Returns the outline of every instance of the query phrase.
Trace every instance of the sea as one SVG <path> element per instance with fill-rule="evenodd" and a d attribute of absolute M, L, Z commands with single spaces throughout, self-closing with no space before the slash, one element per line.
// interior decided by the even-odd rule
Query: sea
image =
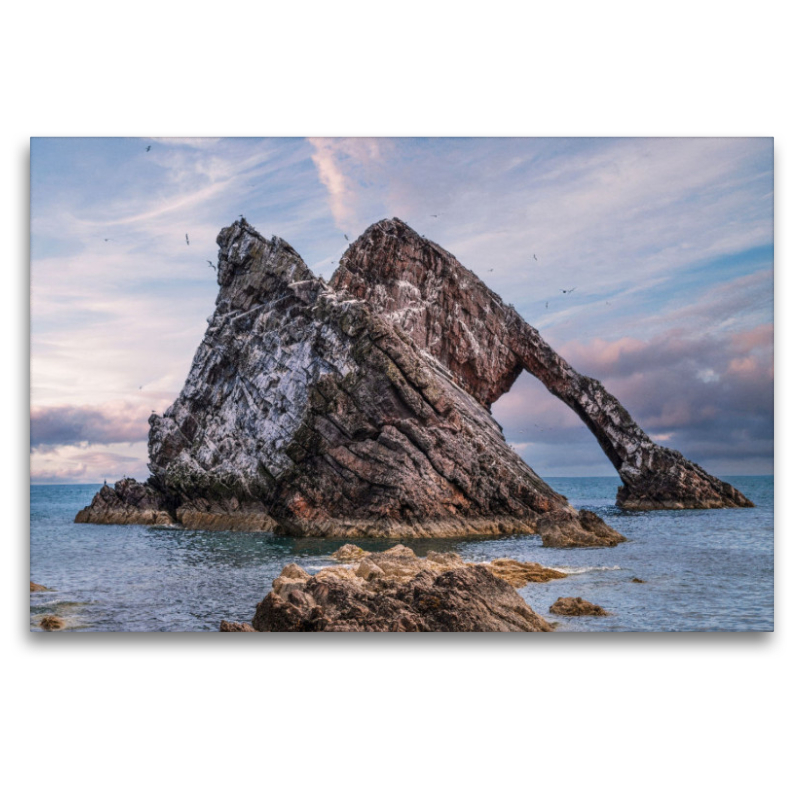
<path fill-rule="evenodd" d="M 773 631 L 773 535 L 774 501 L 772 476 L 725 478 L 754 502 L 755 508 L 738 509 L 630 512 L 614 506 L 617 478 L 550 478 L 545 480 L 577 508 L 592 509 L 629 540 L 613 548 L 544 549 L 538 537 L 525 535 L 480 539 L 350 540 L 369 551 L 382 550 L 401 542 L 423 557 L 430 550 L 457 552 L 468 562 L 487 562 L 500 557 L 536 562 L 569 573 L 567 578 L 519 589 L 527 604 L 556 626 L 556 633 L 599 632 Z M 54 591 L 31 593 L 31 631 L 38 631 L 42 616 L 55 613 L 66 621 L 64 632 L 183 632 L 218 631 L 220 620 L 248 621 L 284 566 L 294 561 L 310 573 L 335 563 L 330 555 L 343 544 L 342 540 L 296 539 L 267 533 L 209 532 L 162 527 L 74 524 L 74 515 L 90 502 L 99 485 L 31 485 L 30 578 Z M 607 617 L 557 617 L 548 610 L 560 596 L 581 597 L 610 611 Z"/>

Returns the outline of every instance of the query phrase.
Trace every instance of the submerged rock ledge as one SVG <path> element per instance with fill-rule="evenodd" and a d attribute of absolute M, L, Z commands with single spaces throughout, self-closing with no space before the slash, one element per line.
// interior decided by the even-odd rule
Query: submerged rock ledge
<path fill-rule="evenodd" d="M 581 415 L 620 472 L 624 485 L 619 502 L 628 507 L 706 507 L 750 504 L 739 492 L 672 452 L 653 444 L 600 384 L 577 374 L 540 339 L 539 335 L 451 255 L 395 219 L 371 227 L 348 250 L 330 284 L 314 276 L 296 252 L 277 236 L 268 241 L 242 219 L 220 232 L 216 306 L 180 396 L 164 414 L 150 416 L 149 452 L 151 477 L 142 485 L 129 478 L 102 489 L 75 522 L 162 525 L 217 530 L 272 530 L 285 534 L 341 538 L 539 535 L 548 546 L 609 546 L 625 539 L 590 511 L 577 512 L 509 447 L 490 412 L 490 404 L 508 389 L 522 369 L 528 369 Z"/>

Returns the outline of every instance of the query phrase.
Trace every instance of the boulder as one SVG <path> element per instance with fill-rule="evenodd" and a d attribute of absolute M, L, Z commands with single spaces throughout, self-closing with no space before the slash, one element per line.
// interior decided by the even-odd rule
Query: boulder
<path fill-rule="evenodd" d="M 36 583 L 30 580 L 30 593 L 37 592 L 48 591 L 52 591 L 52 590 L 42 585 Z"/>
<path fill-rule="evenodd" d="M 66 625 L 65 620 L 59 616 L 55 615 L 46 615 L 40 619 L 39 624 L 40 627 L 45 630 L 50 631 L 63 629 Z"/>
<path fill-rule="evenodd" d="M 579 597 L 560 597 L 549 609 L 550 613 L 565 616 L 609 616 L 610 614 L 600 606 L 591 603 Z"/>
<path fill-rule="evenodd" d="M 220 623 L 219 632 L 256 632 L 254 628 L 249 623 L 237 622 L 231 622 L 223 619 Z"/>
<path fill-rule="evenodd" d="M 273 583 L 273 589 L 258 606 L 252 623 L 257 631 L 548 631 L 553 628 L 525 603 L 508 580 L 493 573 L 495 568 L 521 585 L 521 573 L 546 581 L 546 568 L 505 559 L 497 566 L 465 563 L 457 554 L 430 553 L 427 558 L 418 558 L 409 548 L 400 545 L 387 551 L 368 554 L 352 567 L 328 567 L 311 576 L 294 564 L 288 565 Z M 550 571 L 560 578 L 564 574 Z"/>

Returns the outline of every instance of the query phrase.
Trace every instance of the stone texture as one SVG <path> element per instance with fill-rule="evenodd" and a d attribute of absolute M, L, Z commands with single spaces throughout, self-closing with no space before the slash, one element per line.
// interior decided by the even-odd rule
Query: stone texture
<path fill-rule="evenodd" d="M 39 626 L 43 629 L 48 631 L 59 630 L 63 629 L 66 624 L 63 618 L 56 615 L 44 615 L 39 622 Z"/>
<path fill-rule="evenodd" d="M 507 581 L 493 574 L 492 565 L 465 564 L 457 554 L 430 553 L 426 559 L 417 558 L 409 548 L 400 545 L 385 552 L 366 554 L 355 567 L 336 566 L 325 568 L 312 577 L 295 564 L 288 565 L 274 582 L 272 590 L 258 606 L 252 624 L 259 631 L 399 632 L 449 631 L 549 631 L 553 628 L 529 607 Z M 533 575 L 535 565 L 521 565 L 517 568 L 528 568 Z"/>
<path fill-rule="evenodd" d="M 162 416 L 151 415 L 149 443 L 151 477 L 144 486 L 128 480 L 103 489 L 76 521 L 151 524 L 180 523 L 187 527 L 267 530 L 293 535 L 337 537 L 429 537 L 516 534 L 563 528 L 568 539 L 604 526 L 606 544 L 624 539 L 597 519 L 587 529 L 585 519 L 549 486 L 508 445 L 487 407 L 462 386 L 439 360 L 421 349 L 409 334 L 346 291 L 333 289 L 310 272 L 298 254 L 277 236 L 268 241 L 243 220 L 220 231 L 217 304 L 180 396 Z"/>
<path fill-rule="evenodd" d="M 608 612 L 600 606 L 591 603 L 579 597 L 562 597 L 552 604 L 549 610 L 552 614 L 567 616 L 610 616 Z"/>
<path fill-rule="evenodd" d="M 131 478 L 124 478 L 116 483 L 113 488 L 105 484 L 94 497 L 90 505 L 77 513 L 75 521 L 79 523 L 159 525 L 176 522 L 167 510 L 163 496 L 151 486 L 139 483 Z"/>
<path fill-rule="evenodd" d="M 492 574 L 506 581 L 517 589 L 531 582 L 539 583 L 568 577 L 567 573 L 545 567 L 537 563 L 518 562 L 512 559 L 500 558 L 487 565 Z"/>
<path fill-rule="evenodd" d="M 219 632 L 256 632 L 252 625 L 248 623 L 237 622 L 233 622 L 225 620 L 221 620 L 220 625 Z"/>
<path fill-rule="evenodd" d="M 446 250 L 419 235 L 397 218 L 374 224 L 347 250 L 330 284 L 368 302 L 376 314 L 401 327 L 417 346 L 446 366 L 454 380 L 487 408 L 509 389 L 523 369 L 542 381 L 548 390 L 572 408 L 587 425 L 624 482 L 618 492 L 617 505 L 629 509 L 671 509 L 752 506 L 751 502 L 732 486 L 716 478 L 675 451 L 656 444 L 638 426 L 616 398 L 607 392 L 599 381 L 579 374 L 544 341 L 539 333 Z"/>

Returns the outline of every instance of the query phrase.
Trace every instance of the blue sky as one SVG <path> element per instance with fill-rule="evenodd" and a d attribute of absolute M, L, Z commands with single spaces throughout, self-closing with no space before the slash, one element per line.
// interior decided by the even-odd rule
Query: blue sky
<path fill-rule="evenodd" d="M 277 234 L 291 243 L 316 273 L 329 278 L 346 244 L 379 218 L 397 216 L 450 251 L 516 308 L 576 369 L 603 380 L 650 435 L 724 476 L 773 472 L 773 151 L 771 139 L 506 139 L 172 139 L 79 138 L 31 140 L 31 332 L 32 480 L 39 482 L 94 482 L 129 475 L 146 478 L 146 419 L 152 409 L 162 413 L 179 392 L 213 306 L 218 286 L 206 260 L 216 261 L 218 231 L 242 213 L 265 235 Z M 492 409 L 521 455 L 543 476 L 614 475 L 596 442 L 575 416 L 527 375 Z"/>

